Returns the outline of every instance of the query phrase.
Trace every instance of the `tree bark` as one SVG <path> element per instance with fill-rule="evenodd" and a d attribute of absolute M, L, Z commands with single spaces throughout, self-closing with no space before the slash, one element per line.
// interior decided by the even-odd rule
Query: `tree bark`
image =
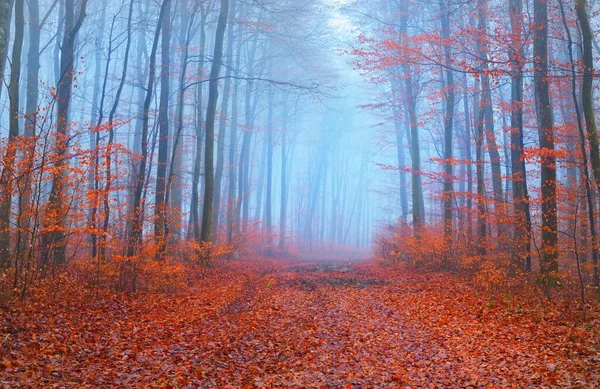
<path fill-rule="evenodd" d="M 558 269 L 558 244 L 557 221 L 556 176 L 556 158 L 554 154 L 554 146 L 553 117 L 550 103 L 548 71 L 548 7 L 547 0 L 534 0 L 534 24 L 533 45 L 534 67 L 534 90 L 536 98 L 536 108 L 538 123 L 538 131 L 541 156 L 541 211 L 542 225 L 541 229 L 540 274 L 542 284 L 548 293 L 551 286 L 556 285 Z"/>
<path fill-rule="evenodd" d="M 168 206 L 165 202 L 166 188 L 167 166 L 169 139 L 169 115 L 170 79 L 170 52 L 171 30 L 171 7 L 168 6 L 161 21 L 162 25 L 161 60 L 161 73 L 160 78 L 161 86 L 158 118 L 159 122 L 158 157 L 157 164 L 155 199 L 155 223 L 154 227 L 155 241 L 157 245 L 157 259 L 162 259 L 166 249 L 166 240 L 165 231 L 168 214 Z"/>
<path fill-rule="evenodd" d="M 218 80 L 222 64 L 224 35 L 227 23 L 229 7 L 229 0 L 221 0 L 221 7 L 216 32 L 213 62 L 210 75 L 209 88 L 209 95 L 207 105 L 206 128 L 205 159 L 205 190 L 203 208 L 201 238 L 201 242 L 206 243 L 211 243 L 212 223 L 212 218 L 214 187 L 214 134 L 219 81 Z M 202 259 L 206 261 L 210 258 L 206 257 Z"/>
<path fill-rule="evenodd" d="M 220 213 L 222 181 L 224 168 L 225 140 L 225 135 L 227 124 L 227 118 L 229 106 L 231 83 L 231 79 L 233 68 L 233 56 L 234 30 L 236 10 L 236 0 L 231 0 L 230 8 L 229 23 L 227 30 L 227 51 L 226 55 L 228 59 L 227 67 L 225 77 L 219 124 L 219 130 L 217 148 L 217 161 L 215 173 L 214 205 L 213 208 L 213 225 L 218 229 Z"/>
<path fill-rule="evenodd" d="M 452 69 L 451 47 L 447 41 L 450 39 L 450 33 L 449 6 L 445 0 L 440 0 L 442 34 L 441 38 L 447 42 L 444 45 L 444 61 L 446 66 L 445 77 L 445 102 L 446 104 L 444 118 L 444 183 L 443 187 L 444 209 L 444 234 L 446 249 L 450 252 L 452 247 L 453 211 L 453 160 L 453 133 L 454 111 L 455 98 L 454 83 L 454 73 Z"/>
<path fill-rule="evenodd" d="M 531 221 L 525 162 L 523 155 L 524 146 L 523 123 L 523 64 L 521 59 L 523 55 L 522 27 L 523 23 L 523 6 L 521 0 L 510 0 L 509 11 L 513 39 L 509 54 L 511 65 L 511 156 L 513 195 L 513 201 L 515 209 L 516 222 L 514 226 L 515 260 L 517 267 L 522 267 L 527 271 L 531 271 Z"/>
<path fill-rule="evenodd" d="M 61 47 L 60 66 L 60 76 L 56 90 L 57 122 L 56 126 L 57 130 L 55 149 L 55 158 L 52 185 L 47 207 L 47 219 L 45 227 L 51 229 L 43 233 L 41 263 L 42 267 L 48 266 L 52 250 L 53 259 L 55 264 L 63 264 L 66 260 L 66 228 L 65 221 L 68 211 L 65 207 L 64 198 L 67 182 L 67 148 L 70 125 L 69 120 L 69 114 L 71 99 L 74 69 L 74 62 L 75 40 L 86 15 L 87 0 L 82 0 L 77 19 L 75 19 L 74 0 L 65 0 L 65 10 L 64 35 Z"/>
<path fill-rule="evenodd" d="M 144 208 L 144 199 L 143 195 L 145 190 L 148 162 L 149 140 L 148 142 L 149 125 L 150 107 L 155 87 L 154 83 L 156 71 L 156 56 L 163 19 L 167 8 L 170 7 L 170 0 L 165 0 L 161 7 L 154 35 L 153 43 L 149 61 L 149 69 L 148 80 L 143 108 L 141 140 L 141 157 L 135 181 L 134 201 L 131 210 L 132 211 L 130 234 L 127 246 L 127 256 L 131 259 L 138 253 L 138 249 L 142 239 Z"/>
<path fill-rule="evenodd" d="M 24 0 L 16 0 L 15 5 L 15 35 L 12 49 L 11 74 L 8 91 L 10 104 L 9 115 L 9 135 L 7 147 L 3 160 L 3 168 L 0 177 L 0 270 L 10 263 L 11 244 L 10 237 L 10 225 L 13 185 L 16 151 L 15 141 L 19 135 L 19 88 L 21 68 L 21 60 L 24 35 Z"/>

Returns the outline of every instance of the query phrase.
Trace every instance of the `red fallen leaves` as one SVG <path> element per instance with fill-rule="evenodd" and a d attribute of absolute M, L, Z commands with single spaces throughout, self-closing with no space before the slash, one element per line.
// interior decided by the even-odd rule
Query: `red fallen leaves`
<path fill-rule="evenodd" d="M 315 262 L 298 265 L 282 260 L 258 262 L 244 261 L 222 265 L 214 269 L 192 289 L 180 294 L 140 294 L 131 296 L 105 293 L 88 295 L 72 285 L 55 298 L 0 312 L 0 344 L 0 386 L 43 387 L 53 386 L 88 387 L 229 387 L 264 388 L 285 386 L 298 387 L 514 387 L 532 386 L 563 387 L 589 387 L 600 382 L 600 319 L 597 312 L 589 312 L 585 321 L 571 313 L 530 308 L 525 302 L 507 301 L 493 303 L 467 285 L 447 275 L 429 274 L 421 275 L 406 269 L 384 268 L 372 262 L 356 263 Z"/>

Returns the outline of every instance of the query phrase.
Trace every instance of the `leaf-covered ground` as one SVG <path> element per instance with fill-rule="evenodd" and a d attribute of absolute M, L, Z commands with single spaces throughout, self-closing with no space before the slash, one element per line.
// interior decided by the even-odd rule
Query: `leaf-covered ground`
<path fill-rule="evenodd" d="M 449 275 L 421 274 L 405 269 L 394 269 L 369 262 L 320 261 L 296 263 L 275 260 L 268 262 L 238 262 L 213 268 L 202 282 L 184 294 L 97 295 L 76 289 L 39 302 L 0 311 L 0 385 L 6 387 L 261 387 L 324 387 L 328 388 L 405 387 L 600 387 L 600 323 L 595 312 L 588 312 L 584 318 L 580 312 L 527 306 L 514 299 L 492 300 Z"/>

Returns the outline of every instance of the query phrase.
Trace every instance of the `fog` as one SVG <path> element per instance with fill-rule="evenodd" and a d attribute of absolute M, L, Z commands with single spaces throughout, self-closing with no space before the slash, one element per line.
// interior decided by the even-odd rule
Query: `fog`
<path fill-rule="evenodd" d="M 2 212 L 4 256 L 31 248 L 29 258 L 59 263 L 87 252 L 94 257 L 130 258 L 139 254 L 170 255 L 185 247 L 202 256 L 213 250 L 238 255 L 249 247 L 261 253 L 361 248 L 370 249 L 379 233 L 390 228 L 411 227 L 416 237 L 425 225 L 446 231 L 446 238 L 470 239 L 476 222 L 480 236 L 501 236 L 510 229 L 500 220 L 514 211 L 527 213 L 527 225 L 543 228 L 556 222 L 539 216 L 556 207 L 547 201 L 552 195 L 534 181 L 541 179 L 565 185 L 589 175 L 571 163 L 581 157 L 559 155 L 558 165 L 546 171 L 538 162 L 543 150 L 554 150 L 554 140 L 535 132 L 545 115 L 534 109 L 536 99 L 533 72 L 538 67 L 526 29 L 510 18 L 531 19 L 520 1 L 509 7 L 494 1 L 425 3 L 339 0 L 280 1 L 226 0 L 105 1 L 85 0 L 4 0 L 2 62 L 3 83 L 0 87 L 0 129 L 3 139 Z M 560 3 L 547 23 L 552 39 L 548 55 L 553 67 L 549 76 L 558 79 L 551 89 L 557 128 L 573 127 L 573 103 L 566 94 L 569 77 L 574 80 L 574 95 L 581 92 L 576 45 L 571 24 L 580 16 Z M 576 134 L 567 135 L 561 131 L 557 149 L 574 150 Z M 519 175 L 531 178 L 513 191 Z M 531 209 L 517 205 L 533 201 Z"/>

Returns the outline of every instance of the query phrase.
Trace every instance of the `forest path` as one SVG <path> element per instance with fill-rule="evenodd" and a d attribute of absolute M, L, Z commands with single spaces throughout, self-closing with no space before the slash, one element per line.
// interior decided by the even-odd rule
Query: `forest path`
<path fill-rule="evenodd" d="M 428 387 L 489 387 L 568 386 L 591 387 L 599 381 L 599 328 L 564 322 L 561 317 L 548 314 L 543 318 L 512 300 L 495 302 L 448 275 L 416 273 L 406 268 L 393 269 L 371 261 L 314 259 L 294 262 L 274 259 L 267 261 L 246 261 L 228 262 L 208 272 L 204 280 L 187 292 L 173 295 L 140 293 L 134 296 L 115 295 L 99 299 L 82 295 L 66 302 L 35 306 L 35 312 L 16 313 L 3 327 L 8 335 L 0 354 L 0 386 L 48 386 L 54 384 L 70 387 L 243 387 Z"/>

